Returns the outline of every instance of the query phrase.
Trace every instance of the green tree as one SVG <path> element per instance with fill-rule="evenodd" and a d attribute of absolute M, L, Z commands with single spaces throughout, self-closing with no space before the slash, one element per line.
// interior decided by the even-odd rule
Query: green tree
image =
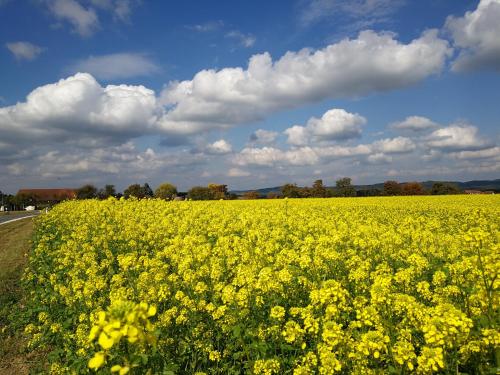
<path fill-rule="evenodd" d="M 314 197 L 321 198 L 326 197 L 327 192 L 322 180 L 321 179 L 317 179 L 319 180 L 314 181 L 312 188 L 312 192 L 311 193 L 312 197 Z"/>
<path fill-rule="evenodd" d="M 281 188 L 282 196 L 288 198 L 298 198 L 302 197 L 301 190 L 296 184 L 294 184 L 289 183 L 284 185 Z"/>
<path fill-rule="evenodd" d="M 432 185 L 430 193 L 431 192 L 432 195 L 448 195 L 459 194 L 460 190 L 456 185 L 447 183 L 439 182 L 437 182 Z"/>
<path fill-rule="evenodd" d="M 242 196 L 243 199 L 250 200 L 260 199 L 261 197 L 260 193 L 256 191 L 246 191 Z"/>
<path fill-rule="evenodd" d="M 167 200 L 171 200 L 174 199 L 177 195 L 177 190 L 176 186 L 167 182 L 165 182 L 158 186 L 154 193 L 154 197 L 163 199 Z"/>
<path fill-rule="evenodd" d="M 403 184 L 402 189 L 403 194 L 406 195 L 423 195 L 426 193 L 424 188 L 422 184 L 417 182 L 410 182 Z"/>
<path fill-rule="evenodd" d="M 275 191 L 270 191 L 271 192 L 268 192 L 266 197 L 268 198 L 266 199 L 278 199 L 282 197 L 281 194 Z"/>
<path fill-rule="evenodd" d="M 98 195 L 98 191 L 97 189 L 94 185 L 88 184 L 79 188 L 76 193 L 77 197 L 77 199 L 92 199 L 97 197 Z"/>
<path fill-rule="evenodd" d="M 357 196 L 360 197 L 376 196 L 380 196 L 383 194 L 382 190 L 373 188 L 372 189 L 368 189 L 358 190 L 356 193 Z"/>
<path fill-rule="evenodd" d="M 228 193 L 227 185 L 221 184 L 210 183 L 209 185 L 208 183 L 208 188 L 212 191 L 213 195 L 213 199 L 224 199 L 227 197 Z"/>
<path fill-rule="evenodd" d="M 402 187 L 397 181 L 391 180 L 389 180 L 384 182 L 383 191 L 383 195 L 388 196 L 395 196 L 402 195 Z"/>
<path fill-rule="evenodd" d="M 99 191 L 98 196 L 101 199 L 107 199 L 107 198 L 116 196 L 116 192 L 115 187 L 114 185 L 105 185 L 105 187 Z"/>
<path fill-rule="evenodd" d="M 134 197 L 139 199 L 144 198 L 144 191 L 142 187 L 138 184 L 133 184 L 129 186 L 124 190 L 124 197 L 127 198 Z"/>
<path fill-rule="evenodd" d="M 356 196 L 356 191 L 353 185 L 352 186 L 351 178 L 347 177 L 345 177 L 336 181 L 336 192 L 338 196 L 343 197 L 351 197 Z"/>
<path fill-rule="evenodd" d="M 190 189 L 187 194 L 187 198 L 193 200 L 211 200 L 215 199 L 214 191 L 208 187 L 199 186 L 195 186 Z"/>
<path fill-rule="evenodd" d="M 32 194 L 18 193 L 13 197 L 12 202 L 17 209 L 24 209 L 24 207 L 31 205 L 35 205 L 36 203 L 36 197 Z"/>

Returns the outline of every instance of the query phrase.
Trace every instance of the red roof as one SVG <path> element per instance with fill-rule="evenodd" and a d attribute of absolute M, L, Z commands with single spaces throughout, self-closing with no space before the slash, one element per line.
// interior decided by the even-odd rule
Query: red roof
<path fill-rule="evenodd" d="M 18 192 L 19 195 L 25 195 L 32 196 L 38 201 L 60 201 L 65 200 L 72 199 L 76 198 L 76 189 L 63 188 L 61 189 L 20 189 Z"/>

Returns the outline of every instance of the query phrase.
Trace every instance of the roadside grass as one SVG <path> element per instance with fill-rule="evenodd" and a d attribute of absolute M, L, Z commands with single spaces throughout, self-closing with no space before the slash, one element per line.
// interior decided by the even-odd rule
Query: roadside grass
<path fill-rule="evenodd" d="M 0 216 L 13 216 L 13 217 L 25 214 L 31 212 L 29 211 L 23 210 L 21 211 L 8 211 L 0 212 Z"/>
<path fill-rule="evenodd" d="M 36 353 L 27 355 L 25 349 L 26 343 L 22 335 L 22 328 L 19 317 L 23 308 L 23 294 L 21 286 L 21 279 L 24 268 L 27 262 L 27 255 L 30 251 L 33 228 L 33 219 L 26 219 L 6 224 L 0 226 L 0 374 L 28 374 L 41 369 L 38 364 L 43 365 L 43 353 Z"/>

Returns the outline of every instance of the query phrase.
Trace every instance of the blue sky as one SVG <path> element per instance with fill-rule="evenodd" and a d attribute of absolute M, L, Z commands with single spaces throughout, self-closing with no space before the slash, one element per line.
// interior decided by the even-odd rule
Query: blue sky
<path fill-rule="evenodd" d="M 0 0 L 0 190 L 13 192 L 22 187 L 76 187 L 86 183 L 114 183 L 120 190 L 132 183 L 171 181 L 181 189 L 213 182 L 227 183 L 233 189 L 258 188 L 292 182 L 308 184 L 320 177 L 329 185 L 342 176 L 351 176 L 356 184 L 371 183 L 392 179 L 401 181 L 434 179 L 461 180 L 499 178 L 500 166 L 499 104 L 500 94 L 500 0 L 465 1 L 341 0 L 174 2 L 127 0 Z"/>

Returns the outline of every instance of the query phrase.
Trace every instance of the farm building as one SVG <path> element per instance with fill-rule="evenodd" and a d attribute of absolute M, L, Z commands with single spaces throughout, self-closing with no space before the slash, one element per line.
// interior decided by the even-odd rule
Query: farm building
<path fill-rule="evenodd" d="M 20 189 L 17 194 L 18 196 L 22 196 L 27 198 L 30 202 L 36 205 L 41 204 L 55 204 L 65 200 L 76 199 L 76 189 L 61 188 L 63 189 Z"/>

